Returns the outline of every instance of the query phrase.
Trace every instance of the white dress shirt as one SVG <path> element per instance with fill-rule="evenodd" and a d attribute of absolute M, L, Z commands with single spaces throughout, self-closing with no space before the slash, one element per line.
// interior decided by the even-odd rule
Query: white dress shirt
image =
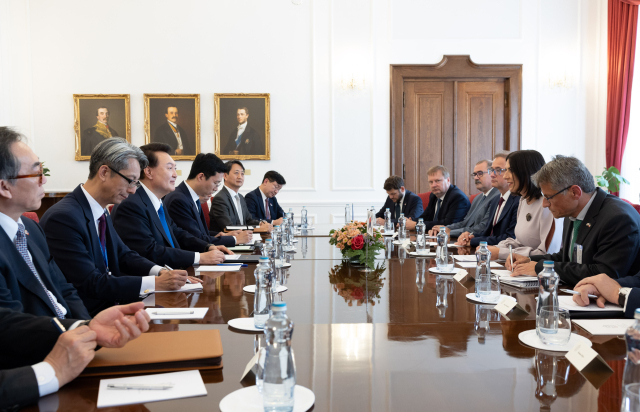
<path fill-rule="evenodd" d="M 96 233 L 99 239 L 100 236 L 99 231 L 99 225 L 98 220 L 107 212 L 84 188 L 81 184 L 81 188 L 84 194 L 87 199 L 91 209 L 94 222 L 95 223 Z M 144 295 L 153 291 L 155 291 L 155 278 L 163 268 L 160 266 L 156 265 L 151 268 L 148 276 L 141 277 L 141 282 L 140 295 Z"/>
<path fill-rule="evenodd" d="M 239 225 L 244 225 L 244 217 L 243 215 L 238 192 L 237 192 L 225 185 L 224 185 L 227 189 L 229 192 L 231 196 L 239 218 Z"/>
<path fill-rule="evenodd" d="M 496 213 L 494 216 L 492 223 L 497 222 L 500 216 L 502 211 L 504 208 L 509 197 L 511 193 L 509 189 L 505 194 L 502 195 L 503 201 L 499 208 L 497 208 Z"/>
<path fill-rule="evenodd" d="M 237 126 L 237 134 L 236 139 L 242 134 L 243 134 L 247 126 L 248 122 L 245 122 Z"/>
<path fill-rule="evenodd" d="M 59 383 L 52 366 L 46 362 L 41 362 L 32 366 L 37 380 L 40 398 L 56 391 L 59 389 Z M 18 223 L 23 223 L 20 217 L 17 222 L 8 216 L 0 212 L 0 225 L 12 241 L 16 240 L 18 229 Z M 55 296 L 47 290 L 47 293 L 65 316 L 67 312 L 63 305 L 59 304 Z M 80 322 L 81 321 L 74 323 L 73 328 L 77 327 Z M 28 252 L 30 258 L 32 258 L 30 252 Z"/>
<path fill-rule="evenodd" d="M 148 189 L 144 183 L 140 182 L 141 186 L 145 191 L 150 199 L 154 208 L 157 214 L 159 209 L 162 204 L 161 200 L 157 198 L 157 197 L 152 191 Z M 194 265 L 198 265 L 200 260 L 200 254 L 199 252 L 195 252 Z M 168 213 L 165 208 L 165 215 Z"/>
<path fill-rule="evenodd" d="M 175 128 L 176 132 L 174 132 L 174 134 L 177 140 L 178 144 L 177 148 L 179 149 L 183 149 L 183 146 L 180 134 L 177 130 L 178 130 L 178 128 L 177 124 L 170 121 L 167 122 L 169 123 Z"/>

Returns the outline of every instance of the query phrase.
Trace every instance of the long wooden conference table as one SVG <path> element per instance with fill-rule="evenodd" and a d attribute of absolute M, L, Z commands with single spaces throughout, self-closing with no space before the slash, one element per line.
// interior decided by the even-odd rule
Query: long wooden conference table
<path fill-rule="evenodd" d="M 573 331 L 590 339 L 594 348 L 615 372 L 598 389 L 586 379 L 558 352 L 547 352 L 526 346 L 517 339 L 520 332 L 535 328 L 535 294 L 503 286 L 503 292 L 513 296 L 530 314 L 510 321 L 487 306 L 473 303 L 464 296 L 474 291 L 473 279 L 461 283 L 448 276 L 436 275 L 427 269 L 436 265 L 432 258 L 413 258 L 396 247 L 376 259 L 378 269 L 372 273 L 361 272 L 360 268 L 343 263 L 336 248 L 329 245 L 328 230 L 339 225 L 317 225 L 315 230 L 299 237 L 296 253 L 290 254 L 291 268 L 283 269 L 288 289 L 277 297 L 286 302 L 289 316 L 295 324 L 292 342 L 295 353 L 298 384 L 311 389 L 315 394 L 314 411 L 516 411 L 618 411 L 620 407 L 622 378 L 626 348 L 624 339 L 616 336 L 593 337 L 574 324 Z M 264 346 L 264 335 L 235 331 L 225 324 L 231 319 L 250 316 L 253 309 L 253 295 L 242 291 L 244 286 L 255 284 L 253 264 L 239 271 L 202 273 L 204 292 L 188 294 L 180 292 L 155 294 L 155 305 L 166 307 L 209 307 L 203 320 L 153 321 L 150 332 L 220 329 L 224 353 L 222 370 L 201 371 L 208 393 L 203 397 L 111 408 L 120 411 L 218 411 L 220 399 L 241 387 L 240 379 L 246 365 L 260 345 Z M 39 405 L 25 410 L 90 411 L 96 409 L 99 378 L 78 378 L 56 393 L 42 399 Z"/>

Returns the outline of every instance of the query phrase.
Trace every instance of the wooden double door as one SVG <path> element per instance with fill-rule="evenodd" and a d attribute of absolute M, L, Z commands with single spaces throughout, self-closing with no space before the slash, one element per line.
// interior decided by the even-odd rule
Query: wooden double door
<path fill-rule="evenodd" d="M 433 74 L 428 71 L 421 76 L 417 76 L 420 66 L 410 66 L 415 70 L 400 81 L 392 76 L 392 174 L 403 176 L 406 188 L 417 193 L 430 192 L 427 171 L 431 166 L 442 164 L 451 172 L 451 181 L 467 194 L 477 193 L 471 174 L 478 160 L 492 159 L 495 153 L 505 150 L 517 150 L 519 146 L 519 107 L 514 111 L 509 99 L 516 97 L 513 92 L 513 79 L 509 77 L 455 77 L 461 70 L 450 70 L 448 79 L 446 73 L 438 72 L 439 77 L 428 77 Z M 397 99 L 399 85 L 402 89 L 402 99 Z"/>

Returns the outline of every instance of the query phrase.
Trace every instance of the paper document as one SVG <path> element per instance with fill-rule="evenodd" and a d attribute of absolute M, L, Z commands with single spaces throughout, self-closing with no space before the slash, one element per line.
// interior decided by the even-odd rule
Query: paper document
<path fill-rule="evenodd" d="M 226 229 L 230 231 L 237 230 L 247 230 L 247 226 L 226 226 Z"/>
<path fill-rule="evenodd" d="M 261 234 L 253 233 L 252 238 L 253 239 L 246 244 L 253 244 L 256 242 L 261 242 L 262 240 Z"/>
<path fill-rule="evenodd" d="M 456 262 L 460 267 L 467 268 L 474 268 L 478 265 L 476 261 L 458 261 L 460 262 Z M 490 266 L 491 268 L 498 267 L 505 267 L 501 265 L 493 262 L 492 263 L 491 261 Z"/>
<path fill-rule="evenodd" d="M 199 371 L 196 370 L 141 376 L 135 376 L 111 379 L 104 379 L 100 380 L 99 391 L 97 403 L 98 408 L 110 407 L 183 398 L 207 395 L 207 391 Z M 143 385 L 160 387 L 160 385 L 173 386 L 168 389 L 148 389 L 144 390 L 136 389 L 108 389 L 109 383 L 120 388 L 129 385 Z"/>
<path fill-rule="evenodd" d="M 535 276 L 510 276 L 510 272 L 506 270 L 497 270 L 492 272 L 499 276 L 500 280 L 500 281 L 523 282 L 538 282 L 538 278 Z M 501 273 L 496 273 L 496 272 L 500 272 Z"/>
<path fill-rule="evenodd" d="M 475 262 L 476 262 L 476 256 L 474 255 L 454 255 L 454 259 L 458 261 Z"/>
<path fill-rule="evenodd" d="M 624 335 L 629 327 L 632 327 L 635 322 L 635 319 L 577 319 L 571 321 L 576 324 L 577 324 L 592 335 Z"/>
<path fill-rule="evenodd" d="M 203 319 L 209 308 L 205 307 L 206 308 L 149 308 L 145 309 L 149 315 L 151 320 L 178 319 Z"/>
<path fill-rule="evenodd" d="M 156 294 L 152 293 L 147 296 L 147 297 L 143 299 L 143 302 L 145 307 L 150 306 L 155 306 L 155 295 Z"/>
<path fill-rule="evenodd" d="M 558 299 L 560 307 L 567 309 L 571 311 L 618 311 L 622 312 L 623 308 L 617 305 L 609 303 L 605 303 L 605 307 L 603 308 L 598 307 L 596 303 L 592 302 L 587 306 L 580 306 L 576 304 L 573 300 L 573 296 L 558 296 Z"/>
<path fill-rule="evenodd" d="M 240 258 L 240 255 L 224 255 L 225 261 L 228 260 L 236 260 Z"/>
<path fill-rule="evenodd" d="M 201 283 L 188 284 L 187 282 L 182 288 L 178 290 L 164 291 L 156 290 L 155 293 L 176 292 L 201 292 L 203 291 L 203 287 Z"/>
<path fill-rule="evenodd" d="M 196 272 L 223 272 L 238 271 L 243 265 L 239 263 L 237 264 L 229 264 L 212 266 L 210 265 L 200 266 L 195 269 Z"/>
<path fill-rule="evenodd" d="M 228 249 L 235 252 L 248 251 L 252 251 L 254 247 L 250 246 L 235 246 L 233 247 L 229 247 Z"/>

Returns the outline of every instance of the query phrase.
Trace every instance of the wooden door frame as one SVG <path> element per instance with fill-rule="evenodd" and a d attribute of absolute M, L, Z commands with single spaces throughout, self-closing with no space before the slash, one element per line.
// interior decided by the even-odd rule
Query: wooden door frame
<path fill-rule="evenodd" d="M 505 96 L 508 100 L 505 109 L 505 150 L 520 150 L 521 144 L 522 75 L 522 64 L 477 64 L 472 61 L 469 55 L 445 55 L 440 63 L 429 65 L 390 65 L 391 76 L 390 89 L 390 106 L 391 116 L 390 127 L 391 131 L 390 148 L 390 163 L 391 175 L 403 176 L 403 165 L 394 163 L 396 154 L 403 152 L 403 121 L 404 97 L 403 86 L 405 80 L 418 80 L 431 81 L 435 80 L 448 81 L 480 81 L 492 79 L 504 79 L 505 85 Z M 454 118 L 454 147 L 457 140 L 457 123 Z M 454 103 L 457 99 L 457 87 L 454 86 Z"/>

